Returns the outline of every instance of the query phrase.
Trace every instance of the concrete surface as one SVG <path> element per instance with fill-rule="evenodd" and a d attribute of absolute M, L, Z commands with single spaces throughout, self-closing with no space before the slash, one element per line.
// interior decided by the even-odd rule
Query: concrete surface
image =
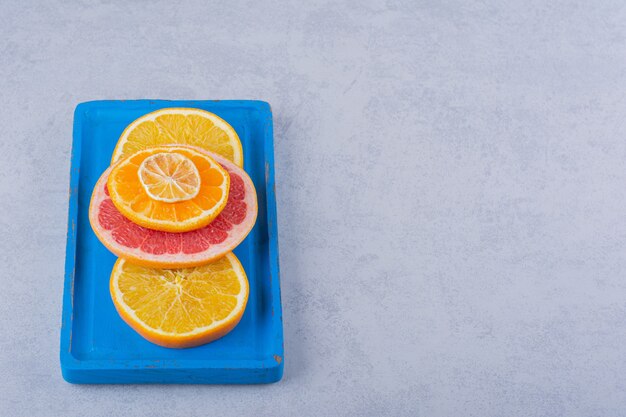
<path fill-rule="evenodd" d="M 40 416 L 626 416 L 626 165 L 626 9 L 621 1 L 388 1 L 262 3 L 253 1 L 224 3 L 155 1 L 9 2 L 0 2 L 0 133 L 0 263 L 3 272 L 0 284 L 0 416 Z M 111 98 L 262 99 L 272 103 L 276 121 L 276 155 L 286 359 L 285 380 L 272 386 L 71 386 L 61 379 L 58 357 L 72 111 L 80 101 Z"/>

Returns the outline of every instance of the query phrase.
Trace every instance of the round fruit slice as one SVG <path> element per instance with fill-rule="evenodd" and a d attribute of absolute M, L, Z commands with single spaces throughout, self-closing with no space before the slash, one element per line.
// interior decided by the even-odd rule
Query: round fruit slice
<path fill-rule="evenodd" d="M 214 341 L 230 332 L 239 322 L 245 310 L 249 292 L 249 287 L 244 269 L 234 254 L 228 253 L 224 257 L 203 266 L 180 269 L 155 269 L 136 265 L 119 258 L 112 271 L 110 282 L 110 292 L 115 306 L 122 319 L 143 337 L 158 345 L 173 348 L 183 348 L 196 346 Z"/>
<path fill-rule="evenodd" d="M 253 183 L 245 172 L 223 157 L 195 148 L 199 152 L 205 152 L 214 159 L 230 174 L 230 184 L 227 204 L 219 215 L 208 226 L 189 232 L 175 233 L 154 230 L 142 227 L 129 220 L 118 211 L 110 198 L 107 186 L 107 181 L 111 168 L 107 169 L 101 176 L 94 188 L 89 209 L 89 219 L 93 230 L 102 243 L 116 255 L 140 265 L 158 268 L 176 268 L 202 265 L 220 257 L 232 250 L 246 237 L 254 225 L 257 214 L 257 199 Z"/>
<path fill-rule="evenodd" d="M 173 152 L 167 153 L 155 153 L 143 160 L 137 172 L 140 181 L 145 191 L 151 199 L 168 203 L 172 203 L 190 200 L 196 197 L 200 190 L 200 174 L 197 167 L 190 159 L 179 153 Z"/>
<path fill-rule="evenodd" d="M 107 183 L 111 199 L 118 210 L 127 218 L 139 225 L 150 229 L 173 232 L 183 232 L 197 229 L 206 226 L 220 213 L 227 203 L 230 181 L 228 172 L 205 152 L 178 146 L 161 146 L 140 151 L 120 161 L 112 168 Z"/>
<path fill-rule="evenodd" d="M 243 168 L 243 152 L 241 143 L 235 130 L 225 120 L 214 114 L 203 110 L 191 108 L 165 108 L 145 115 L 135 120 L 123 131 L 114 150 L 111 163 L 113 164 L 124 157 L 149 147 L 171 144 L 179 144 L 196 146 L 219 154 Z"/>

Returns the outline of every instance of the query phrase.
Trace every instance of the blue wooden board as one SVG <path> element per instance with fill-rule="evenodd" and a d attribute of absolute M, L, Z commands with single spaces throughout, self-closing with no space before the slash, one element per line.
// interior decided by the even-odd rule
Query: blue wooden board
<path fill-rule="evenodd" d="M 283 335 L 280 296 L 273 154 L 273 133 L 271 109 L 267 103 L 259 101 L 184 101 L 139 100 L 135 101 L 97 101 L 79 104 L 75 110 L 69 200 L 69 210 L 60 359 L 63 377 L 71 383 L 166 383 L 241 384 L 270 383 L 281 379 L 283 371 Z M 91 229 L 88 219 L 88 207 L 93 186 L 108 165 L 116 142 L 125 127 L 139 116 L 164 107 L 193 107 L 213 112 L 228 121 L 237 132 L 243 144 L 245 169 L 253 180 L 258 194 L 259 211 L 256 225 L 248 236 L 234 251 L 245 268 L 250 286 L 250 294 L 243 318 L 233 331 L 221 339 L 199 347 L 186 349 L 168 349 L 150 343 L 137 334 L 118 316 L 111 299 L 108 287 L 110 273 L 116 258 L 99 241 Z"/>

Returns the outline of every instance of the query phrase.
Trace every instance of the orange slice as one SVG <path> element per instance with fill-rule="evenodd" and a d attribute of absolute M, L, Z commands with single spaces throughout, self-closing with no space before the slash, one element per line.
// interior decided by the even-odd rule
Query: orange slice
<path fill-rule="evenodd" d="M 214 114 L 203 110 L 191 108 L 165 108 L 145 115 L 135 120 L 123 131 L 113 152 L 112 164 L 138 151 L 151 147 L 171 144 L 192 145 L 220 154 L 240 167 L 243 167 L 243 152 L 240 140 L 235 130 L 225 120 Z"/>
<path fill-rule="evenodd" d="M 161 346 L 179 348 L 196 346 L 210 342 L 223 336 L 232 330 L 239 322 L 244 312 L 248 298 L 249 288 L 245 272 L 239 261 L 234 254 L 228 252 L 226 256 L 206 265 L 182 269 L 157 269 L 138 266 L 120 258 L 114 266 L 110 281 L 110 292 L 115 306 L 122 319 L 143 337 L 152 342 Z"/>
<path fill-rule="evenodd" d="M 150 229 L 171 232 L 183 232 L 197 229 L 207 225 L 220 214 L 228 200 L 230 178 L 228 172 L 212 158 L 205 153 L 187 147 L 163 146 L 140 151 L 122 160 L 113 167 L 107 182 L 108 192 L 115 207 L 127 218 L 136 224 Z"/>

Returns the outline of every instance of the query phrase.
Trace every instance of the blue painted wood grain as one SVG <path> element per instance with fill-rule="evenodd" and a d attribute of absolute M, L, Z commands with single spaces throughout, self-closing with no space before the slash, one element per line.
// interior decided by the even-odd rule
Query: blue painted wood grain
<path fill-rule="evenodd" d="M 280 297 L 274 166 L 272 113 L 268 103 L 260 101 L 189 101 L 136 100 L 132 101 L 93 101 L 79 104 L 75 110 L 69 197 L 69 211 L 60 356 L 62 374 L 66 381 L 74 383 L 148 383 L 249 384 L 274 382 L 281 379 L 284 365 L 282 315 Z M 212 343 L 190 349 L 169 349 L 152 344 L 133 331 L 118 315 L 111 300 L 108 288 L 109 277 L 115 258 L 98 240 L 91 229 L 88 219 L 88 206 L 94 184 L 109 164 L 113 149 L 124 128 L 135 119 L 147 113 L 166 107 L 193 107 L 213 112 L 228 121 L 236 130 L 242 142 L 244 151 L 244 167 L 254 182 L 258 196 L 259 210 L 256 225 L 248 236 L 234 251 L 244 266 L 250 283 L 250 296 L 242 320 L 231 333 Z"/>

